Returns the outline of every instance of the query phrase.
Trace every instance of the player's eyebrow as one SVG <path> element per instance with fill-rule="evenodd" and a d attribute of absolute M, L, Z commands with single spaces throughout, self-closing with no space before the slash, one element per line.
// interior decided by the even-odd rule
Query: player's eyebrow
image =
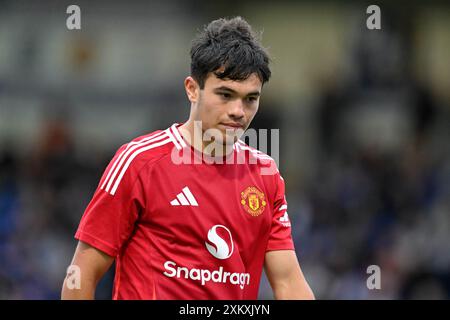
<path fill-rule="evenodd" d="M 235 94 L 238 94 L 238 92 L 228 87 L 224 86 L 220 86 L 220 87 L 214 89 L 214 91 L 224 91 Z M 260 92 L 258 91 L 254 91 L 249 93 L 245 96 L 260 96 Z"/>

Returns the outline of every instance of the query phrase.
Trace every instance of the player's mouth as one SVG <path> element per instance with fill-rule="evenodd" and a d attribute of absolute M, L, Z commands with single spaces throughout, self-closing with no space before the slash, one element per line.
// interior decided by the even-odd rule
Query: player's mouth
<path fill-rule="evenodd" d="M 223 122 L 219 124 L 222 127 L 226 130 L 236 130 L 240 129 L 243 130 L 244 128 L 245 127 L 241 124 L 232 122 Z"/>

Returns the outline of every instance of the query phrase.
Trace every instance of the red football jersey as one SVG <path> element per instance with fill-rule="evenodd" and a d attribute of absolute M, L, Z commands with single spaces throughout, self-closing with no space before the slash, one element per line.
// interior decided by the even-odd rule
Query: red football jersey
<path fill-rule="evenodd" d="M 137 138 L 119 149 L 106 169 L 97 189 L 82 218 L 75 237 L 117 259 L 114 284 L 113 299 L 257 299 L 265 252 L 272 250 L 294 250 L 285 196 L 284 182 L 278 171 L 272 158 L 240 141 L 234 144 L 232 153 L 218 161 L 204 156 L 186 143 L 178 130 L 179 123 L 170 128 Z"/>

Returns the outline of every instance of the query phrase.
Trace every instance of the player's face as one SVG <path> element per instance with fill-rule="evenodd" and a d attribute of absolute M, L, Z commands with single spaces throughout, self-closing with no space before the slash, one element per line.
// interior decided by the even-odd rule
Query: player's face
<path fill-rule="evenodd" d="M 206 79 L 204 88 L 200 90 L 198 103 L 196 109 L 196 120 L 202 121 L 203 130 L 208 136 L 208 131 L 221 134 L 214 134 L 214 139 L 217 143 L 228 144 L 232 144 L 237 141 L 250 124 L 258 109 L 260 96 L 262 88 L 262 82 L 256 74 L 253 74 L 246 79 L 241 81 L 225 80 L 219 79 L 212 72 Z"/>

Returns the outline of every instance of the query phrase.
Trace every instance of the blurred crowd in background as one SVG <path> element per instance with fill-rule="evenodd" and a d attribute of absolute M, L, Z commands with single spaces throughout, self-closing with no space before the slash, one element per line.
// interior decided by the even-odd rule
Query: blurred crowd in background
<path fill-rule="evenodd" d="M 0 299 L 58 299 L 63 279 L 77 243 L 73 237 L 81 217 L 107 164 L 118 147 L 135 137 L 188 119 L 189 107 L 183 88 L 183 80 L 189 73 L 190 40 L 203 25 L 219 17 L 241 15 L 257 30 L 262 30 L 262 41 L 272 56 L 273 78 L 264 88 L 259 111 L 251 126 L 263 129 L 280 129 L 280 170 L 286 181 L 286 193 L 297 253 L 304 272 L 318 299 L 450 299 L 450 6 L 442 2 L 380 2 L 382 30 L 367 30 L 366 25 L 368 3 L 328 1 L 323 3 L 303 1 L 230 1 L 213 3 L 200 1 L 82 1 L 0 1 Z M 66 27 L 66 9 L 69 4 L 79 4 L 82 13 L 81 30 L 68 31 Z M 366 284 L 370 264 L 381 268 L 381 290 L 369 290 Z M 100 283 L 96 298 L 110 299 L 114 269 Z M 264 276 L 261 286 L 260 299 L 272 299 L 271 290 Z"/>

